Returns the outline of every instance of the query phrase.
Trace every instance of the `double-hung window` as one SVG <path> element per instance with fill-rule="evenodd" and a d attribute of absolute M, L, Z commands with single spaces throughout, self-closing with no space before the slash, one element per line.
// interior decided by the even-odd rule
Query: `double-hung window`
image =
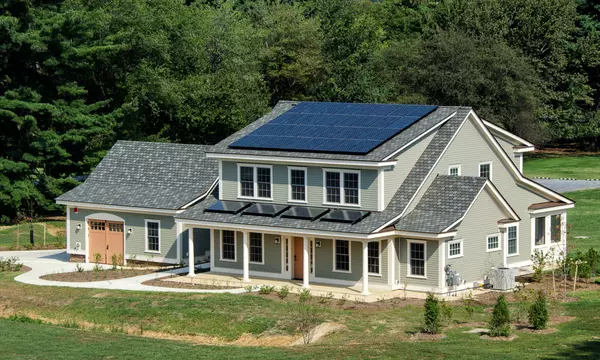
<path fill-rule="evenodd" d="M 380 275 L 380 242 L 378 241 L 368 242 L 368 273 L 373 274 Z"/>
<path fill-rule="evenodd" d="M 488 252 L 493 251 L 495 251 L 500 249 L 500 235 L 498 234 L 494 234 L 492 235 L 488 235 L 487 238 L 487 250 Z"/>
<path fill-rule="evenodd" d="M 160 221 L 156 220 L 145 220 L 146 230 L 146 246 L 145 251 L 149 252 L 160 253 Z"/>
<path fill-rule="evenodd" d="M 234 231 L 226 230 L 222 230 L 221 235 L 222 236 L 221 241 L 221 260 L 232 261 L 236 261 L 236 252 L 235 233 Z"/>
<path fill-rule="evenodd" d="M 508 255 L 514 255 L 518 254 L 518 235 L 517 226 L 510 226 L 507 230 L 507 237 L 508 247 L 507 251 Z"/>
<path fill-rule="evenodd" d="M 297 168 L 289 167 L 289 181 L 290 185 L 289 190 L 289 201 L 298 202 L 306 202 L 306 168 Z"/>
<path fill-rule="evenodd" d="M 535 218 L 535 246 L 541 246 L 545 245 L 546 241 L 546 221 L 545 217 L 537 217 L 539 218 Z"/>
<path fill-rule="evenodd" d="M 551 222 L 551 242 L 555 243 L 560 242 L 561 242 L 562 230 L 561 216 L 562 215 L 558 214 L 557 215 L 553 215 L 552 214 L 550 224 Z"/>
<path fill-rule="evenodd" d="M 426 252 L 426 242 L 417 242 L 409 241 L 408 246 L 408 264 L 409 270 L 408 272 L 409 276 L 418 277 L 426 277 L 426 260 L 425 256 Z"/>
<path fill-rule="evenodd" d="M 350 242 L 347 240 L 335 240 L 334 243 L 335 252 L 334 267 L 334 271 L 350 272 Z"/>
<path fill-rule="evenodd" d="M 359 189 L 360 179 L 360 172 L 356 171 L 330 170 L 325 170 L 324 183 L 325 181 L 325 191 L 324 202 L 332 204 L 353 205 L 359 205 L 360 193 Z"/>
<path fill-rule="evenodd" d="M 258 263 L 263 264 L 263 233 L 250 233 L 250 263 Z"/>
<path fill-rule="evenodd" d="M 479 177 L 483 177 L 491 180 L 492 176 L 492 163 L 490 162 L 486 163 L 480 163 L 479 166 Z"/>
<path fill-rule="evenodd" d="M 239 190 L 238 197 L 244 198 L 267 199 L 272 199 L 272 166 L 248 165 L 242 165 L 238 165 Z"/>

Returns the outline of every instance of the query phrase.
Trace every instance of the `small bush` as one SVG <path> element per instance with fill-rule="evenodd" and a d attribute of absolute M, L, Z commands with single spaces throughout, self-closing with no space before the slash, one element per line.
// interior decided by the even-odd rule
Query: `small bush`
<path fill-rule="evenodd" d="M 0 257 L 0 272 L 13 272 L 20 271 L 23 265 L 23 264 L 19 262 L 19 258 L 12 256 L 14 257 L 9 257 L 5 259 L 2 257 Z"/>
<path fill-rule="evenodd" d="M 262 285 L 259 289 L 258 293 L 262 295 L 267 295 L 275 291 L 275 287 L 274 286 L 266 285 Z"/>
<path fill-rule="evenodd" d="M 244 289 L 249 293 L 255 290 L 255 285 L 246 285 L 248 286 L 244 286 Z"/>
<path fill-rule="evenodd" d="M 302 303 L 309 303 L 312 299 L 312 295 L 309 289 L 304 289 L 300 291 L 299 298 L 299 302 Z"/>
<path fill-rule="evenodd" d="M 337 302 L 339 304 L 337 305 L 343 306 L 346 302 L 348 300 L 348 296 L 347 294 L 343 294 L 341 298 L 339 298 Z"/>
<path fill-rule="evenodd" d="M 290 290 L 289 286 L 285 285 L 285 286 L 280 287 L 278 291 L 277 292 L 278 297 L 283 300 L 284 299 L 289 295 Z"/>
<path fill-rule="evenodd" d="M 84 271 L 84 270 L 83 266 L 79 263 L 77 263 L 76 266 L 76 271 L 80 273 Z"/>
<path fill-rule="evenodd" d="M 474 303 L 473 294 L 472 296 L 472 291 L 469 291 L 468 295 L 464 297 L 463 302 L 464 300 L 464 305 L 465 311 L 466 311 L 469 318 L 472 318 L 475 310 Z"/>
<path fill-rule="evenodd" d="M 531 326 L 535 329 L 541 330 L 546 328 L 549 318 L 548 305 L 545 293 L 541 289 L 536 295 L 535 300 L 529 309 L 528 319 Z"/>
<path fill-rule="evenodd" d="M 306 304 L 301 304 L 299 305 L 291 305 L 290 307 L 289 320 L 292 326 L 298 330 L 302 335 L 304 344 L 309 344 L 312 340 L 315 328 L 321 321 L 319 310 L 317 306 Z"/>
<path fill-rule="evenodd" d="M 44 323 L 42 320 L 38 319 L 34 319 L 28 316 L 24 315 L 12 315 L 7 318 L 7 319 L 11 321 L 19 322 L 24 323 L 43 324 Z"/>
<path fill-rule="evenodd" d="M 498 296 L 498 298 L 493 310 L 492 317 L 490 324 L 490 335 L 495 337 L 496 336 L 509 336 L 511 329 L 510 319 L 510 315 L 507 302 L 504 295 Z"/>
<path fill-rule="evenodd" d="M 533 254 L 531 255 L 532 265 L 534 271 L 533 275 L 533 279 L 537 282 L 541 282 L 543 276 L 543 272 L 546 266 L 549 259 L 549 254 L 545 253 L 540 250 L 535 250 Z"/>
<path fill-rule="evenodd" d="M 439 334 L 441 331 L 441 315 L 440 302 L 433 294 L 429 293 L 427 296 L 424 306 L 425 309 L 424 314 L 424 327 L 423 331 L 430 334 Z"/>
<path fill-rule="evenodd" d="M 440 303 L 440 307 L 441 313 L 443 320 L 447 327 L 451 322 L 452 321 L 453 311 L 452 307 L 444 300 L 443 299 Z"/>

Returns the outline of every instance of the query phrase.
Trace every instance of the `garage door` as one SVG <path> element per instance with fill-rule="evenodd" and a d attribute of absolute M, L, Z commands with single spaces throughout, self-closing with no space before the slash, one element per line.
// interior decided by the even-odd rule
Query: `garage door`
<path fill-rule="evenodd" d="M 117 259 L 119 263 L 123 261 L 124 242 L 124 224 L 121 222 L 106 221 L 98 220 L 89 220 L 88 224 L 89 252 L 88 256 L 90 261 L 108 264 L 112 264 L 113 255 Z"/>

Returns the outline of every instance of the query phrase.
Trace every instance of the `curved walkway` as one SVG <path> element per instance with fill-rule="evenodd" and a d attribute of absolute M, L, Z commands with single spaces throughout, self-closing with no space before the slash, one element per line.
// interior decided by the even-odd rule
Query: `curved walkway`
<path fill-rule="evenodd" d="M 19 258 L 20 262 L 32 269 L 31 271 L 21 274 L 14 279 L 19 282 L 32 285 L 98 289 L 140 291 L 165 292 L 200 293 L 241 293 L 245 292 L 244 288 L 207 290 L 199 289 L 172 288 L 143 285 L 143 282 L 168 276 L 174 274 L 189 272 L 187 267 L 133 277 L 115 280 L 108 280 L 88 282 L 73 282 L 53 281 L 40 279 L 41 276 L 49 274 L 76 271 L 76 263 L 69 263 L 69 255 L 63 250 L 42 250 L 38 251 L 8 251 L 0 252 L 0 256 L 5 258 L 14 256 Z M 93 269 L 94 264 L 79 264 L 87 271 Z M 104 269 L 108 269 L 112 266 L 105 265 L 101 265 Z"/>

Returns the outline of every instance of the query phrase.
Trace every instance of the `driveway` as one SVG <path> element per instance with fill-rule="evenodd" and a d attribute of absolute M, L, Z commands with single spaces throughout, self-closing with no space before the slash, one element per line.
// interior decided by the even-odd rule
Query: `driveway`
<path fill-rule="evenodd" d="M 561 193 L 566 192 L 583 190 L 600 188 L 600 181 L 594 180 L 576 180 L 554 179 L 532 179 L 536 182 L 557 192 Z"/>
<path fill-rule="evenodd" d="M 160 287 L 144 285 L 142 283 L 149 280 L 156 279 L 179 273 L 188 273 L 187 267 L 122 279 L 87 282 L 73 282 L 53 281 L 40 279 L 41 276 L 49 274 L 76 271 L 76 263 L 69 263 L 69 256 L 65 250 L 42 250 L 40 251 L 4 251 L 0 252 L 0 257 L 6 258 L 14 256 L 19 258 L 20 262 L 33 269 L 16 277 L 15 280 L 22 283 L 41 286 L 52 286 L 116 290 L 148 291 L 157 292 L 214 293 L 241 293 L 246 291 L 242 288 L 238 289 L 228 289 L 208 290 Z M 87 271 L 91 271 L 95 264 L 80 264 Z M 108 265 L 100 265 L 106 270 L 112 267 Z"/>

